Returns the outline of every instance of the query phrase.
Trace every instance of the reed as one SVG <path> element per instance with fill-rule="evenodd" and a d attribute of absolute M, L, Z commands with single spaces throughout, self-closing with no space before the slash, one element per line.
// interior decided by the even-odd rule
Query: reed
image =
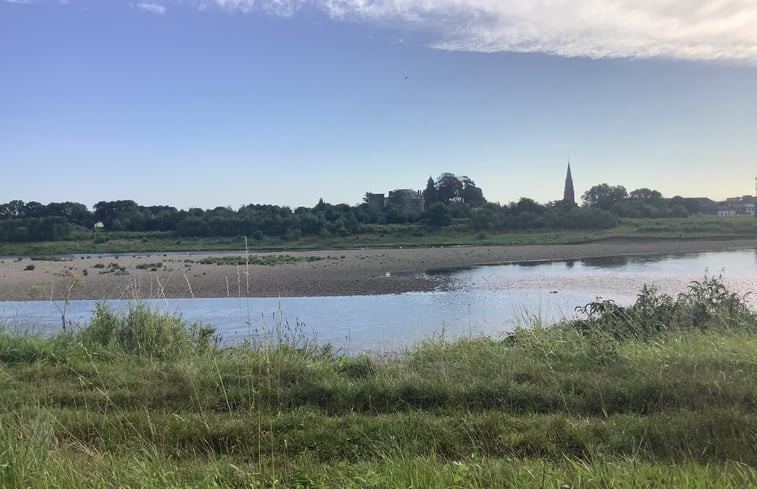
<path fill-rule="evenodd" d="M 585 319 L 549 327 L 522 328 L 504 339 L 472 338 L 448 342 L 439 336 L 394 356 L 345 356 L 303 338 L 294 326 L 274 325 L 254 343 L 223 349 L 214 344 L 209 329 L 138 305 L 120 314 L 100 305 L 89 328 L 48 337 L 0 333 L 0 487 L 393 487 L 674 488 L 743 488 L 757 485 L 757 356 L 755 316 L 738 297 L 705 280 L 673 299 L 642 291 L 636 305 L 593 312 Z"/>

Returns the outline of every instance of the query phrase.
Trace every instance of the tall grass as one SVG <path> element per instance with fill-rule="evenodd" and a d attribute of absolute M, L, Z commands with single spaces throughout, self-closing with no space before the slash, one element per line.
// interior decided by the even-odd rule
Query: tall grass
<path fill-rule="evenodd" d="M 179 316 L 157 312 L 140 303 L 131 306 L 128 312 L 124 314 L 115 313 L 104 303 L 97 303 L 92 323 L 78 335 L 83 347 L 90 349 L 94 348 L 151 358 L 168 359 L 202 352 L 210 348 L 214 331 L 212 328 L 196 324 L 186 325 Z"/>
<path fill-rule="evenodd" d="M 216 348 L 209 330 L 139 306 L 120 314 L 100 305 L 88 330 L 45 338 L 0 332 L 0 487 L 474 487 L 595 488 L 688 487 L 739 488 L 757 485 L 757 339 L 754 314 L 715 281 L 706 278 L 674 298 L 643 290 L 636 304 L 625 309 L 610 304 L 587 308 L 587 318 L 547 328 L 525 328 L 504 339 L 432 340 L 394 357 L 367 355 L 348 357 L 299 341 L 287 342 L 279 330 L 270 340 L 235 348 Z"/>

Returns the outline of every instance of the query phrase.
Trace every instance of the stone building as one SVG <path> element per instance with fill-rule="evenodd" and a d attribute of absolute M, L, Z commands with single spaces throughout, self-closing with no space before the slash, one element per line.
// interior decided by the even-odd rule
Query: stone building
<path fill-rule="evenodd" d="M 366 193 L 365 199 L 368 207 L 375 210 L 380 211 L 384 208 L 385 202 L 385 197 L 383 193 L 378 194 L 370 193 Z"/>
<path fill-rule="evenodd" d="M 411 189 L 398 189 L 389 192 L 388 199 L 389 202 L 394 202 L 401 201 L 403 205 L 404 209 L 407 213 L 418 213 L 424 211 L 424 200 L 422 192 Z"/>

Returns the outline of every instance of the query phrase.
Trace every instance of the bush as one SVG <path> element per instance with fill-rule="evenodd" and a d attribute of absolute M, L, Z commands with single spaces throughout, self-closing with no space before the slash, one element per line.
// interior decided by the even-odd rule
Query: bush
<path fill-rule="evenodd" d="M 633 305 L 626 307 L 617 306 L 612 300 L 596 301 L 577 308 L 578 312 L 586 314 L 587 318 L 568 322 L 568 326 L 586 333 L 597 330 L 612 334 L 617 339 L 648 339 L 664 331 L 671 330 L 685 331 L 690 330 L 733 329 L 747 328 L 752 331 L 757 325 L 757 319 L 746 303 L 745 298 L 727 290 L 720 277 L 709 278 L 705 276 L 703 280 L 691 282 L 686 291 L 679 294 L 675 299 L 667 294 L 659 294 L 654 287 L 645 285 Z"/>
<path fill-rule="evenodd" d="M 180 317 L 151 310 L 140 303 L 131 307 L 127 313 L 115 313 L 104 303 L 99 303 L 96 307 L 93 319 L 89 327 L 82 331 L 80 338 L 84 345 L 90 347 L 114 348 L 125 353 L 146 357 L 164 359 L 174 358 L 187 351 L 199 352 L 209 349 L 214 332 L 214 328 L 196 325 L 187 326 Z"/>

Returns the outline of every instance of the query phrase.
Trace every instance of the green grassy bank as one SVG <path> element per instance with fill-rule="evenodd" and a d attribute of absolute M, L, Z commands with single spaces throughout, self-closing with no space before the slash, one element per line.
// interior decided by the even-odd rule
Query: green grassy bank
<path fill-rule="evenodd" d="M 307 236 L 294 239 L 266 237 L 259 240 L 249 239 L 247 243 L 249 250 L 333 249 L 357 247 L 409 247 L 416 246 L 569 244 L 582 243 L 606 239 L 735 239 L 757 237 L 757 219 L 750 216 L 718 217 L 697 215 L 687 218 L 647 219 L 621 219 L 619 226 L 602 230 L 542 230 L 502 232 L 490 231 L 473 232 L 452 226 L 439 230 L 432 230 L 416 224 L 371 226 L 372 231 L 341 237 Z M 244 237 L 212 237 L 196 238 L 180 237 L 171 232 L 75 232 L 72 239 L 60 241 L 18 243 L 0 242 L 0 255 L 53 255 L 77 253 L 97 253 L 238 250 L 244 247 Z"/>
<path fill-rule="evenodd" d="M 743 488 L 757 485 L 757 317 L 715 280 L 704 280 L 677 297 L 667 297 L 645 288 L 635 305 L 623 309 L 607 301 L 590 304 L 585 318 L 545 329 L 536 325 L 500 339 L 432 340 L 395 356 L 343 356 L 312 344 L 295 332 L 276 330 L 256 344 L 232 348 L 214 348 L 210 330 L 136 306 L 123 316 L 100 306 L 89 328 L 48 338 L 0 333 L 0 487 L 319 487 L 390 488 L 422 487 L 627 488 Z"/>

